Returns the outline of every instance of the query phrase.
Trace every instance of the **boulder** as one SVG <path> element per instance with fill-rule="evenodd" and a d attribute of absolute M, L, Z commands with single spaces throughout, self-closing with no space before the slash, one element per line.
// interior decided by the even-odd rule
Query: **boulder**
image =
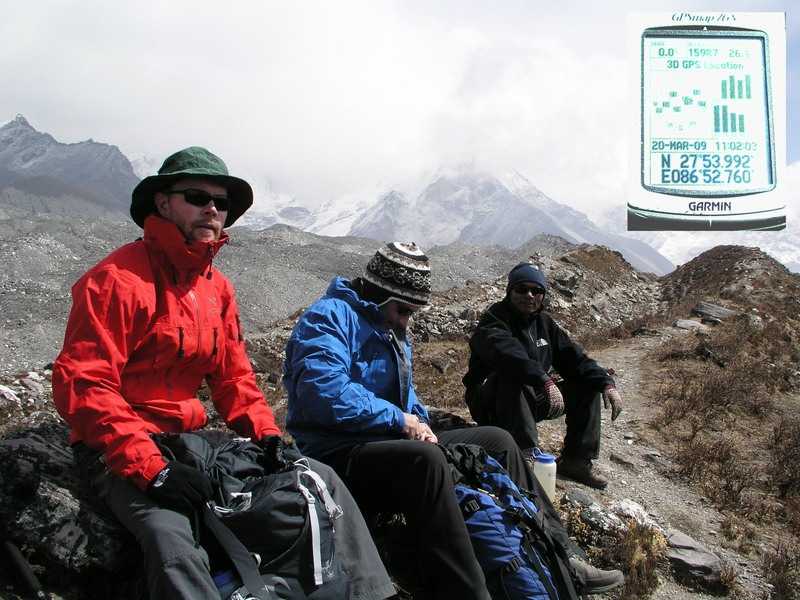
<path fill-rule="evenodd" d="M 735 311 L 704 301 L 700 301 L 693 307 L 692 312 L 702 317 L 719 320 L 731 317 L 740 314 Z"/>
<path fill-rule="evenodd" d="M 676 530 L 669 530 L 667 534 L 667 556 L 675 574 L 676 579 L 689 586 L 699 585 L 706 588 L 712 588 L 719 581 L 723 571 L 723 567 L 720 558 L 689 536 Z"/>
<path fill-rule="evenodd" d="M 46 589 L 57 590 L 66 598 L 88 597 L 87 588 L 116 590 L 115 597 L 120 597 L 120 584 L 138 573 L 137 567 L 141 562 L 138 547 L 134 540 L 92 494 L 72 470 L 72 454 L 68 445 L 69 428 L 62 420 L 51 417 L 32 429 L 8 431 L 0 440 L 0 513 L 9 539 L 28 560 Z"/>

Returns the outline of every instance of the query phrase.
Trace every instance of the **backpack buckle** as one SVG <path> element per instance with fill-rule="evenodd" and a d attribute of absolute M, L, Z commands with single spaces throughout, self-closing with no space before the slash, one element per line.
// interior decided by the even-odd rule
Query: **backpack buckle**
<path fill-rule="evenodd" d="M 502 567 L 502 574 L 510 574 L 515 572 L 519 570 L 523 565 L 520 559 L 515 556 L 507 563 Z"/>
<path fill-rule="evenodd" d="M 481 509 L 480 503 L 473 499 L 472 499 L 467 502 L 463 504 L 463 509 L 465 513 L 472 514 L 476 512 Z"/>

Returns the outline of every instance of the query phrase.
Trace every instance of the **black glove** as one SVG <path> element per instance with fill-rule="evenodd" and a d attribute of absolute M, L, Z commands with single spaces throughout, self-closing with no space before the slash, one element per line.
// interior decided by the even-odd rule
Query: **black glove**
<path fill-rule="evenodd" d="M 284 470 L 293 466 L 293 463 L 303 457 L 294 444 L 285 440 L 283 436 L 277 435 L 269 435 L 259 440 L 258 444 L 264 451 L 266 464 L 262 465 L 268 472 L 279 472 Z"/>
<path fill-rule="evenodd" d="M 149 496 L 162 507 L 186 514 L 190 514 L 196 506 L 212 498 L 213 490 L 210 479 L 197 469 L 174 461 L 168 463 L 153 479 L 147 486 L 146 491 Z"/>

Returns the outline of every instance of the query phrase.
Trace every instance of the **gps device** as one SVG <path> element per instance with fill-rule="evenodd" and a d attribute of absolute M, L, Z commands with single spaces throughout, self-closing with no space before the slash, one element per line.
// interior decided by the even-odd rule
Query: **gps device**
<path fill-rule="evenodd" d="M 666 218 L 684 221 L 676 228 L 693 228 L 691 222 L 718 217 L 719 227 L 708 224 L 699 228 L 768 228 L 785 226 L 785 216 L 775 214 L 785 207 L 771 206 L 767 196 L 749 199 L 737 197 L 771 191 L 776 187 L 776 163 L 768 34 L 761 30 L 713 25 L 670 25 L 643 29 L 641 37 L 641 185 L 644 190 L 663 196 L 630 208 L 646 220 Z M 762 216 L 766 221 L 750 224 Z"/>
<path fill-rule="evenodd" d="M 775 164 L 769 65 L 768 41 L 765 32 L 738 28 L 698 26 L 681 28 L 667 27 L 647 28 L 642 35 L 642 113 L 643 159 L 642 182 L 645 189 L 668 194 L 716 196 L 749 194 L 771 190 L 775 185 Z"/>

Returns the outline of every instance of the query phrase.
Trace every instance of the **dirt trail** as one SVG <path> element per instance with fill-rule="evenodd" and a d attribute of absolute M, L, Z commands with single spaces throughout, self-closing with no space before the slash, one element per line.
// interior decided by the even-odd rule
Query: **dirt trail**
<path fill-rule="evenodd" d="M 687 335 L 679 330 L 665 330 L 662 335 L 636 337 L 600 351 L 590 353 L 597 362 L 612 372 L 624 402 L 624 410 L 616 422 L 610 422 L 610 411 L 604 410 L 600 466 L 611 480 L 608 489 L 601 491 L 585 488 L 604 504 L 629 498 L 643 506 L 653 520 L 665 530 L 674 528 L 692 537 L 721 558 L 724 564 L 738 574 L 737 587 L 730 597 L 739 600 L 762 600 L 769 589 L 761 573 L 760 559 L 743 555 L 729 548 L 727 541 L 719 530 L 724 518 L 696 489 L 668 475 L 674 466 L 669 456 L 670 448 L 662 448 L 650 423 L 658 408 L 656 401 L 646 386 L 648 376 L 643 367 L 643 357 L 651 349 L 676 335 Z M 671 576 L 663 573 L 661 586 L 651 598 L 665 600 L 712 600 L 714 596 L 694 592 L 675 583 Z M 540 438 L 547 451 L 558 453 L 563 435 L 563 420 L 540 423 Z M 559 479 L 558 490 L 562 494 L 579 484 Z"/>

